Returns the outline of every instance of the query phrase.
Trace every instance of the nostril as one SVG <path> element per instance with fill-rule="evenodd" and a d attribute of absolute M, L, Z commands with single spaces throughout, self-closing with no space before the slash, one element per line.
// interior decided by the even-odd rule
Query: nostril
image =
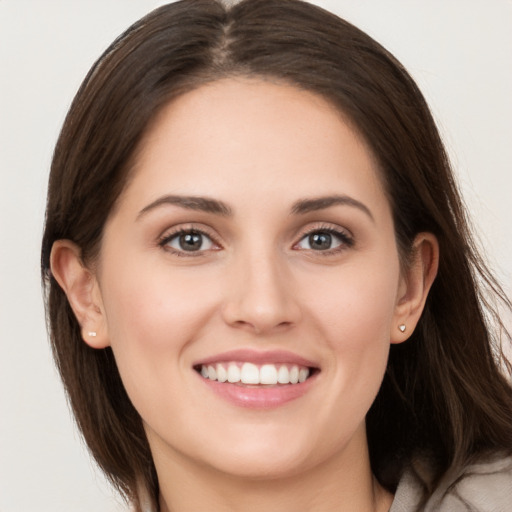
<path fill-rule="evenodd" d="M 257 277 L 237 281 L 230 290 L 222 310 L 222 315 L 225 322 L 232 327 L 249 331 L 259 335 L 267 333 L 286 330 L 297 323 L 300 317 L 300 309 L 289 289 L 289 282 L 283 282 L 282 276 L 275 276 L 270 272 L 260 272 Z"/>

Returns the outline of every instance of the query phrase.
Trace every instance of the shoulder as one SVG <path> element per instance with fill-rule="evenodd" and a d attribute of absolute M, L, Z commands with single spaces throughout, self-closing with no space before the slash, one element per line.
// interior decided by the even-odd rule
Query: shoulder
<path fill-rule="evenodd" d="M 495 457 L 481 460 L 456 471 L 448 472 L 422 509 L 425 512 L 504 512 L 511 509 L 512 503 L 512 457 L 499 457 Z M 423 487 L 421 480 L 413 471 L 407 471 L 403 476 L 399 484 L 390 512 L 411 512 L 418 509 L 421 498 Z"/>

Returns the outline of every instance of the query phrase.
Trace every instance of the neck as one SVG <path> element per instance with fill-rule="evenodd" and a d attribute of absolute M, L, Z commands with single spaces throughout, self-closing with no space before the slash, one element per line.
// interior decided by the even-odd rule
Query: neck
<path fill-rule="evenodd" d="M 209 466 L 200 465 L 180 455 L 175 455 L 166 461 L 159 458 L 155 458 L 161 493 L 160 500 L 161 512 L 187 512 L 199 510 L 210 510 L 216 512 L 266 512 L 270 510 L 279 510 L 279 512 L 311 512 L 320 510 L 324 512 L 388 512 L 393 497 L 380 486 L 371 473 L 365 436 L 363 446 L 347 448 L 341 456 L 335 457 L 317 466 L 295 474 L 279 477 L 242 478 L 219 471 Z"/>

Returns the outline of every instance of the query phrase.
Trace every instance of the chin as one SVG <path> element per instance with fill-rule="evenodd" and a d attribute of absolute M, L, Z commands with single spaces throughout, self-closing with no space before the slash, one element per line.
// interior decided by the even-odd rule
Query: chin
<path fill-rule="evenodd" d="M 275 480 L 292 477 L 301 472 L 305 471 L 314 465 L 311 458 L 301 453 L 293 453 L 289 450 L 268 451 L 254 450 L 244 450 L 243 453 L 233 453 L 226 456 L 220 461 L 217 460 L 213 468 L 226 474 L 239 478 L 251 480 Z"/>
<path fill-rule="evenodd" d="M 201 453 L 202 460 L 212 468 L 235 477 L 256 480 L 272 480 L 288 478 L 304 472 L 325 461 L 334 453 L 341 451 L 347 443 L 339 437 L 336 444 L 323 442 L 320 436 L 310 434 L 316 430 L 304 424 L 302 429 L 296 423 L 291 425 L 289 421 L 285 424 L 272 424 L 254 426 L 242 425 L 224 432 L 218 436 L 212 437 L 205 444 L 209 445 L 210 449 Z M 210 441 L 214 438 L 218 439 L 215 444 Z"/>

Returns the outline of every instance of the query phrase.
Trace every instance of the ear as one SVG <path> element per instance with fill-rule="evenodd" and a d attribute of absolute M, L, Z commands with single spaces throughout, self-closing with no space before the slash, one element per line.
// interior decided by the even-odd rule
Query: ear
<path fill-rule="evenodd" d="M 394 318 L 390 336 L 391 343 L 400 343 L 406 341 L 414 330 L 422 314 L 427 297 L 438 271 L 439 257 L 439 245 L 436 237 L 430 233 L 421 233 L 416 236 L 413 244 L 411 257 L 408 268 L 403 271 L 400 281 Z"/>
<path fill-rule="evenodd" d="M 100 289 L 94 273 L 84 265 L 81 256 L 81 249 L 74 243 L 69 240 L 59 240 L 53 243 L 50 259 L 51 273 L 65 293 L 80 326 L 83 340 L 90 346 L 97 349 L 104 348 L 110 344 L 108 339 L 104 312 Z"/>

